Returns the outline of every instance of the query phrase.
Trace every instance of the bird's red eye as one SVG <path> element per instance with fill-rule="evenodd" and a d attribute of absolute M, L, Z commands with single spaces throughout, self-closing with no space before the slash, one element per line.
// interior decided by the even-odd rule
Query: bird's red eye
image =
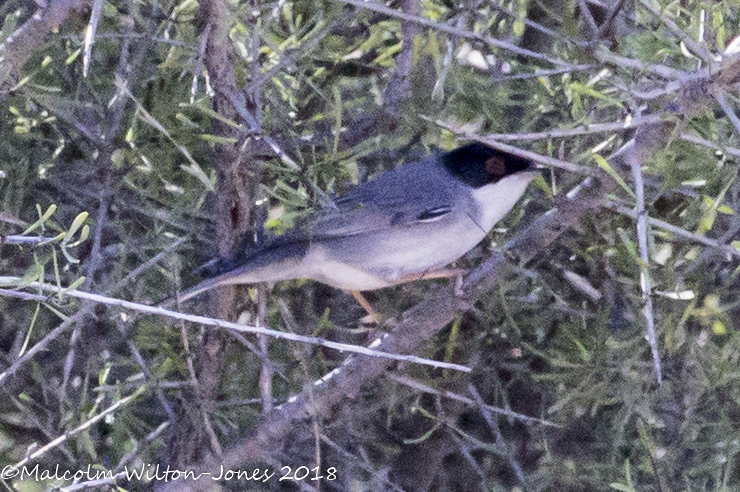
<path fill-rule="evenodd" d="M 495 156 L 490 158 L 485 162 L 485 166 L 487 173 L 496 176 L 502 176 L 506 174 L 506 168 L 505 161 L 501 157 Z"/>

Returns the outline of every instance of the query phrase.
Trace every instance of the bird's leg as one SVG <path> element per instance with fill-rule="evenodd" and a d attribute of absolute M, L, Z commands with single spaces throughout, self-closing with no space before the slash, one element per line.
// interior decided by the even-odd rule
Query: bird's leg
<path fill-rule="evenodd" d="M 443 269 L 431 270 L 416 274 L 408 274 L 402 277 L 399 283 L 404 283 L 419 280 L 441 278 L 455 278 L 455 287 L 454 292 L 456 296 L 461 297 L 463 296 L 462 285 L 463 275 L 467 272 L 463 269 L 456 269 L 453 268 L 449 269 Z"/>
<path fill-rule="evenodd" d="M 461 277 L 465 273 L 465 269 L 438 269 L 436 270 L 431 270 L 419 273 L 407 274 L 400 278 L 399 283 L 404 283 L 419 280 L 442 278 L 450 278 Z"/>
<path fill-rule="evenodd" d="M 365 310 L 368 314 L 368 316 L 362 319 L 369 318 L 373 323 L 378 323 L 379 319 L 378 315 L 367 300 L 360 291 L 354 290 L 350 292 L 355 299 Z"/>
<path fill-rule="evenodd" d="M 423 279 L 446 278 L 461 278 L 467 272 L 463 269 L 456 269 L 442 269 L 429 271 L 422 274 L 420 278 Z"/>
<path fill-rule="evenodd" d="M 463 297 L 465 293 L 464 292 L 462 286 L 463 288 L 463 276 L 462 274 L 455 276 L 454 295 L 457 297 Z"/>
<path fill-rule="evenodd" d="M 430 270 L 421 273 L 407 274 L 399 279 L 398 284 L 420 280 L 442 278 L 455 278 L 455 287 L 454 291 L 455 295 L 460 297 L 464 294 L 462 290 L 462 284 L 463 276 L 467 271 L 463 269 L 447 268 L 449 269 L 442 269 Z M 360 292 L 352 290 L 351 293 L 356 300 L 365 310 L 369 315 L 365 318 L 369 318 L 372 322 L 379 323 L 380 319 L 378 313 L 374 310 L 370 304 Z"/>

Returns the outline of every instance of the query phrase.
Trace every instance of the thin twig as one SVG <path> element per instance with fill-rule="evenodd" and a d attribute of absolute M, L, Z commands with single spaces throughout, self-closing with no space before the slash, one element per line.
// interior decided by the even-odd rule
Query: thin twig
<path fill-rule="evenodd" d="M 647 213 L 645 206 L 644 183 L 642 173 L 641 164 L 638 159 L 629 159 L 635 189 L 637 222 L 636 226 L 640 256 L 639 266 L 640 270 L 640 284 L 644 306 L 642 311 L 646 320 L 648 339 L 652 354 L 658 384 L 662 384 L 662 376 L 660 356 L 658 351 L 652 300 L 652 288 L 649 267 L 650 263 L 648 246 Z"/>
<path fill-rule="evenodd" d="M 468 386 L 468 390 L 481 411 L 481 413 L 496 439 L 496 445 L 505 450 L 505 455 L 509 462 L 509 464 L 514 471 L 518 479 L 525 489 L 528 489 L 526 479 L 522 467 L 516 459 L 508 444 L 504 438 L 497 421 L 489 414 L 491 414 L 474 385 L 471 382 Z"/>
<path fill-rule="evenodd" d="M 350 352 L 373 357 L 384 358 L 432 366 L 432 367 L 452 369 L 471 373 L 471 368 L 465 366 L 426 359 L 410 355 L 405 355 L 383 352 L 360 346 L 329 341 L 318 337 L 309 337 L 255 326 L 243 325 L 222 320 L 172 311 L 158 306 L 151 306 L 76 290 L 66 291 L 53 285 L 36 282 L 32 282 L 26 286 L 30 288 L 36 288 L 77 298 L 89 300 L 100 304 L 113 305 L 139 312 L 158 315 L 191 322 L 208 326 L 214 326 L 246 333 L 264 334 L 272 337 L 327 347 L 342 352 Z M 0 277 L 0 284 L 6 284 L 19 281 L 20 277 Z M 47 300 L 45 296 L 35 295 L 34 300 L 43 301 Z M 0 382 L 5 376 L 7 371 L 0 375 Z"/>
<path fill-rule="evenodd" d="M 581 47 L 585 47 L 589 44 L 582 40 L 578 40 L 571 37 L 565 36 L 525 17 L 523 20 L 524 25 L 532 28 L 547 35 L 559 40 L 572 45 Z M 504 14 L 518 21 L 522 20 L 520 14 L 512 12 L 512 11 L 499 4 L 494 0 L 488 3 L 489 7 L 496 11 Z"/>
<path fill-rule="evenodd" d="M 732 107 L 729 103 L 726 98 L 725 93 L 721 88 L 716 88 L 713 92 L 713 94 L 718 103 L 730 120 L 738 134 L 740 134 L 740 119 L 737 115 Z"/>
<path fill-rule="evenodd" d="M 190 239 L 187 235 L 170 244 L 157 254 L 129 272 L 126 276 L 115 284 L 112 288 L 108 289 L 104 292 L 104 295 L 111 295 L 116 292 L 130 282 L 134 281 L 136 277 L 174 251 Z"/>
<path fill-rule="evenodd" d="M 546 70 L 537 70 L 536 72 L 530 73 L 509 74 L 505 75 L 499 74 L 491 78 L 491 83 L 515 80 L 525 80 L 535 78 L 554 76 L 554 75 L 569 74 L 578 71 L 583 71 L 595 69 L 599 66 L 595 64 L 587 64 L 585 65 L 580 65 L 577 67 L 569 67 Z"/>
<path fill-rule="evenodd" d="M 133 101 L 137 108 L 138 116 L 145 122 L 158 131 L 171 142 L 180 153 L 187 159 L 190 164 L 189 166 L 181 166 L 187 171 L 197 177 L 202 184 L 210 191 L 214 190 L 213 185 L 208 177 L 200 165 L 193 157 L 187 148 L 178 142 L 167 129 L 154 116 L 150 114 L 128 88 L 126 81 L 116 76 L 115 83 L 120 93 Z"/>
<path fill-rule="evenodd" d="M 94 0 L 93 3 L 90 19 L 85 32 L 83 55 L 83 77 L 87 77 L 89 68 L 91 61 L 91 55 L 92 49 L 96 36 L 97 27 L 99 22 L 102 9 L 103 0 Z"/>
<path fill-rule="evenodd" d="M 724 243 L 684 229 L 656 218 L 647 216 L 647 221 L 651 226 L 659 228 L 677 236 L 683 237 L 691 241 L 713 248 L 715 248 L 729 255 L 740 258 L 740 250 Z M 612 210 L 635 219 L 638 217 L 638 213 L 634 210 L 611 201 L 605 201 L 603 206 L 608 209 Z"/>
<path fill-rule="evenodd" d="M 48 33 L 62 25 L 72 10 L 81 10 L 84 6 L 89 5 L 90 0 L 51 0 L 38 3 L 44 6 L 38 9 L 26 22 L 6 37 L 0 45 L 0 90 L 0 102 L 9 94 L 8 86 L 13 85 L 20 75 L 21 69 L 29 58 L 38 52 L 40 47 L 45 43 Z"/>
<path fill-rule="evenodd" d="M 480 41 L 494 47 L 507 50 L 517 54 L 540 60 L 545 61 L 557 66 L 567 66 L 575 69 L 578 67 L 560 59 L 551 57 L 547 55 L 522 48 L 512 43 L 479 34 L 466 30 L 435 22 L 429 19 L 419 16 L 412 15 L 384 6 L 383 4 L 359 0 L 337 0 L 341 3 L 352 5 L 356 7 L 370 10 L 403 20 L 410 21 L 443 32 L 464 38 Z"/>
<path fill-rule="evenodd" d="M 270 361 L 268 340 L 265 335 L 258 335 L 258 340 L 260 352 L 264 360 L 261 365 L 259 382 L 260 392 L 262 400 L 262 410 L 263 414 L 267 414 L 272 410 L 274 397 L 272 381 L 273 377 L 273 366 Z M 268 290 L 264 284 L 259 284 L 257 288 L 257 326 L 265 323 L 267 316 L 267 302 Z"/>
<path fill-rule="evenodd" d="M 664 25 L 675 35 L 676 35 L 683 44 L 692 51 L 707 64 L 711 64 L 713 60 L 713 56 L 700 44 L 695 41 L 667 15 L 664 12 L 662 8 L 654 4 L 652 0 L 640 0 L 641 5 L 660 18 Z"/>
<path fill-rule="evenodd" d="M 127 345 L 136 362 L 139 366 L 148 383 L 149 382 L 155 379 L 140 351 L 134 342 L 127 334 L 125 323 L 120 318 L 116 320 L 116 325 L 119 331 L 124 337 L 126 340 Z M 173 409 L 166 397 L 163 390 L 164 389 L 160 384 L 156 384 L 153 388 L 159 401 L 168 417 L 169 420 L 173 422 L 177 420 Z"/>
<path fill-rule="evenodd" d="M 586 0 L 578 0 L 578 4 L 581 15 L 586 21 L 588 25 L 591 39 L 596 39 L 599 33 L 599 28 L 596 23 L 591 12 L 586 3 Z"/>
<path fill-rule="evenodd" d="M 450 438 L 454 440 L 457 445 L 459 451 L 467 461 L 469 466 L 474 470 L 480 481 L 480 490 L 490 490 L 491 488 L 488 475 L 481 465 L 481 460 L 473 454 L 474 445 L 461 437 L 460 433 L 450 433 Z M 492 446 L 486 446 L 490 449 Z M 517 487 L 513 490 L 519 490 Z"/>
<path fill-rule="evenodd" d="M 685 80 L 689 75 L 689 73 L 660 64 L 650 63 L 643 60 L 635 59 L 622 56 L 615 54 L 602 46 L 594 54 L 597 59 L 605 63 L 611 64 L 623 69 L 628 68 L 655 75 L 668 79 L 679 80 Z"/>
<path fill-rule="evenodd" d="M 645 125 L 650 125 L 658 123 L 664 119 L 660 114 L 652 114 L 636 118 L 627 118 L 623 121 L 619 121 L 606 123 L 595 123 L 568 129 L 557 129 L 541 132 L 485 134 L 483 138 L 499 141 L 520 140 L 526 141 L 580 136 L 589 134 L 633 129 Z M 448 123 L 448 127 L 453 126 Z"/>
<path fill-rule="evenodd" d="M 608 30 L 612 22 L 623 6 L 625 0 L 617 0 L 617 2 L 610 7 L 608 12 L 599 28 L 598 37 L 602 37 Z"/>
<path fill-rule="evenodd" d="M 717 150 L 727 154 L 740 157 L 740 148 L 720 146 L 713 142 L 705 139 L 693 134 L 687 133 L 682 133 L 679 137 L 683 140 L 700 145 Z"/>
<path fill-rule="evenodd" d="M 38 449 L 15 464 L 10 466 L 10 469 L 18 470 L 31 461 L 43 455 L 48 451 L 65 442 L 70 438 L 87 429 L 104 418 L 107 415 L 114 412 L 134 399 L 145 392 L 147 388 L 143 387 L 138 389 L 132 394 L 119 400 L 105 410 L 74 429 L 60 436 Z"/>
<path fill-rule="evenodd" d="M 87 316 L 94 308 L 95 304 L 90 304 L 84 307 L 68 318 L 50 332 L 42 339 L 16 360 L 0 374 L 0 385 L 2 385 L 3 380 L 15 373 L 21 365 L 32 359 L 37 354 L 46 349 L 49 343 L 56 339 Z M 48 301 L 47 297 L 25 293 L 20 291 L 12 291 L 1 289 L 0 294 L 9 297 L 15 297 L 27 300 L 34 300 L 44 302 Z M 111 295 L 124 286 L 129 281 L 137 276 L 130 273 L 127 277 L 105 292 L 104 295 Z M 137 268 L 133 273 L 141 269 Z M 171 249 L 172 245 L 166 249 Z M 159 257 L 161 253 L 155 256 Z"/>
<path fill-rule="evenodd" d="M 239 101 L 234 94 L 220 92 L 222 96 L 226 98 L 232 105 L 237 112 L 244 120 L 248 124 L 250 132 L 261 133 L 261 128 L 256 119 L 249 111 L 244 104 L 245 103 Z M 263 134 L 262 137 L 281 161 L 293 169 L 300 170 L 300 166 L 291 158 L 281 148 L 272 137 Z"/>
<path fill-rule="evenodd" d="M 0 244 L 37 244 L 35 245 L 50 243 L 54 241 L 55 237 L 33 236 L 10 235 L 6 236 L 0 235 Z"/>
<path fill-rule="evenodd" d="M 197 52 L 197 48 L 194 44 L 167 38 L 155 36 L 148 33 L 112 33 L 100 33 L 96 34 L 96 39 L 144 39 L 153 41 L 157 43 L 180 47 L 186 50 Z M 78 34 L 66 34 L 58 37 L 63 40 L 78 42 L 80 38 Z"/>
<path fill-rule="evenodd" d="M 204 393 L 206 393 L 203 386 L 198 379 L 192 353 L 190 348 L 187 330 L 184 322 L 180 320 L 179 324 L 183 346 L 186 356 L 186 365 L 192 386 L 196 389 L 196 399 L 197 407 L 200 412 L 205 431 L 209 438 L 211 448 L 218 457 L 223 454 L 223 450 L 213 427 L 210 408 L 210 400 L 206 400 Z"/>
<path fill-rule="evenodd" d="M 207 24 L 201 37 L 195 62 L 195 66 L 192 73 L 193 77 L 192 78 L 191 85 L 190 104 L 194 104 L 198 91 L 198 82 L 203 70 L 203 60 L 208 39 L 210 33 L 211 25 Z"/>
<path fill-rule="evenodd" d="M 337 444 L 324 434 L 322 432 L 321 440 L 331 447 L 336 452 L 346 458 L 350 459 L 374 477 L 374 481 L 383 482 L 386 488 L 385 490 L 392 490 L 398 492 L 404 492 L 404 490 L 392 482 L 387 477 L 387 470 L 376 470 L 366 461 L 362 461 L 356 456 L 347 451 L 348 446 Z"/>
<path fill-rule="evenodd" d="M 139 457 L 138 453 L 139 443 L 140 442 L 136 441 L 133 449 L 119 461 L 115 468 L 116 471 L 120 471 L 124 470 L 127 463 Z M 156 429 L 151 432 L 143 439 L 144 443 L 151 443 L 156 439 L 170 426 L 170 422 L 164 421 Z"/>
<path fill-rule="evenodd" d="M 434 388 L 409 377 L 400 375 L 393 373 L 389 373 L 385 376 L 390 380 L 422 392 L 440 396 L 464 403 L 471 406 L 478 406 L 478 404 L 472 399 L 450 391 L 442 391 Z M 550 421 L 532 417 L 509 410 L 485 404 L 482 406 L 487 410 L 491 412 L 507 416 L 523 422 L 528 425 L 535 423 L 553 427 L 562 427 Z"/>

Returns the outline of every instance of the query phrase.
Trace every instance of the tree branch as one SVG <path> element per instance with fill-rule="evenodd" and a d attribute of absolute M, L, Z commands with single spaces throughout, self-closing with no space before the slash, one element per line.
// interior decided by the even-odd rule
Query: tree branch
<path fill-rule="evenodd" d="M 65 20 L 72 10 L 80 11 L 85 7 L 91 4 L 91 0 L 50 0 L 47 6 L 38 10 L 20 27 L 9 36 L 5 40 L 0 46 L 0 102 L 6 97 L 9 91 L 20 78 L 22 68 L 26 62 L 44 44 L 46 35 L 59 27 Z"/>

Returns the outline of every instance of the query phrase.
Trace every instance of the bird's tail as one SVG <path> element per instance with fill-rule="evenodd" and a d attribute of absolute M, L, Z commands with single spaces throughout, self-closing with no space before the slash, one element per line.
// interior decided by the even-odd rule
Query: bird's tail
<path fill-rule="evenodd" d="M 264 282 L 270 282 L 300 278 L 305 278 L 305 270 L 301 262 L 305 254 L 307 244 L 299 242 L 284 244 L 277 244 L 257 252 L 238 267 L 201 282 L 178 296 L 178 302 L 184 302 L 204 292 L 219 286 L 239 284 L 254 284 Z"/>
<path fill-rule="evenodd" d="M 197 284 L 193 287 L 182 293 L 178 297 L 178 301 L 181 303 L 186 301 L 204 292 L 221 285 L 229 285 L 225 282 L 232 272 L 227 272 L 220 275 L 203 281 Z"/>

